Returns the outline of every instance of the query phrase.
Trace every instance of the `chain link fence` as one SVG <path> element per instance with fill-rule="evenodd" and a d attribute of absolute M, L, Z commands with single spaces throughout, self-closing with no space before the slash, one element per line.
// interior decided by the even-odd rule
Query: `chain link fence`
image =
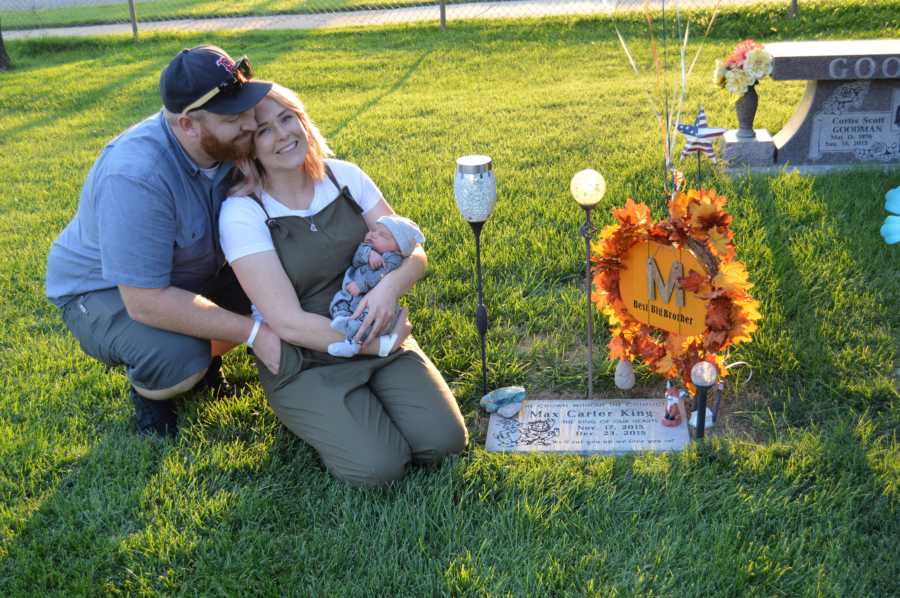
<path fill-rule="evenodd" d="M 439 21 L 443 25 L 454 20 L 518 18 L 598 14 L 611 15 L 644 10 L 645 3 L 656 11 L 667 11 L 671 14 L 696 9 L 713 9 L 730 5 L 755 3 L 760 0 L 579 0 L 437 0 L 236 0 L 227 2 L 207 0 L 0 0 L 0 24 L 7 39 L 34 35 L 36 30 L 56 29 L 58 34 L 91 32 L 97 34 L 162 30 L 266 29 L 300 29 Z M 793 0 L 780 0 L 789 4 Z"/>

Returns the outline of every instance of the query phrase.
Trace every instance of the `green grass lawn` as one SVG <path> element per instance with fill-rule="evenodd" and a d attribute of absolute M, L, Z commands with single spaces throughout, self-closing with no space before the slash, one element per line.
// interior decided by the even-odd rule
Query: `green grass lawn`
<path fill-rule="evenodd" d="M 0 360 L 0 596 L 129 594 L 406 596 L 411 595 L 736 595 L 885 596 L 897 593 L 900 540 L 900 401 L 894 376 L 900 343 L 900 251 L 880 239 L 884 192 L 900 183 L 899 170 L 731 179 L 705 164 L 703 179 L 730 198 L 739 257 L 748 267 L 764 317 L 754 342 L 728 355 L 753 364 L 750 384 L 729 384 L 724 405 L 727 432 L 678 454 L 592 457 L 501 456 L 483 451 L 483 416 L 479 414 L 480 358 L 474 321 L 473 243 L 451 195 L 454 158 L 467 153 L 489 153 L 495 161 L 500 201 L 483 235 L 491 387 L 523 383 L 532 393 L 582 393 L 584 364 L 581 213 L 568 194 L 568 179 L 581 168 L 594 167 L 606 174 L 610 191 L 595 215 L 602 225 L 612 221 L 610 210 L 631 195 L 663 214 L 658 133 L 642 95 L 653 79 L 630 74 L 608 21 L 587 19 L 457 24 L 444 33 L 431 26 L 345 31 L 146 37 L 137 45 L 124 38 L 7 43 L 17 69 L 0 75 L 0 151 L 4 192 L 0 200 Z M 434 472 L 416 472 L 394 489 L 382 492 L 351 489 L 328 477 L 309 448 L 282 429 L 267 405 L 246 354 L 227 356 L 225 373 L 243 387 L 237 399 L 185 401 L 177 442 L 142 440 L 132 436 L 125 378 L 84 356 L 43 294 L 44 259 L 52 240 L 72 216 L 84 176 L 107 139 L 160 107 L 156 87 L 160 70 L 179 49 L 203 41 L 218 43 L 234 55 L 249 54 L 261 75 L 296 89 L 339 155 L 364 167 L 398 211 L 419 221 L 428 238 L 429 272 L 407 299 L 418 340 L 452 384 L 473 435 L 469 450 Z M 860 0 L 793 22 L 779 13 L 733 14 L 717 28 L 689 90 L 688 113 L 702 101 L 712 125 L 737 126 L 730 98 L 709 83 L 713 59 L 725 55 L 739 38 L 898 37 L 896 1 L 874 7 Z M 764 81 L 757 126 L 778 131 L 803 94 L 800 84 Z M 595 392 L 616 398 L 603 324 L 598 325 Z M 640 368 L 640 387 L 661 397 L 663 382 Z"/>

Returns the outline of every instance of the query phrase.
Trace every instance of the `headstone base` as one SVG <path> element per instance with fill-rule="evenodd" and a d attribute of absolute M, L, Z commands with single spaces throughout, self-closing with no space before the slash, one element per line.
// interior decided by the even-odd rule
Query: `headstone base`
<path fill-rule="evenodd" d="M 732 167 L 752 166 L 752 167 L 773 165 L 775 157 L 775 145 L 772 137 L 766 129 L 755 129 L 756 137 L 752 139 L 748 138 L 737 138 L 737 129 L 729 129 L 724 133 L 723 159 Z"/>
<path fill-rule="evenodd" d="M 543 452 L 561 454 L 620 454 L 634 452 L 656 452 L 680 450 L 690 442 L 684 406 L 681 404 L 682 419 L 678 426 L 664 427 L 662 421 L 665 413 L 666 399 L 586 400 L 525 400 L 516 418 L 505 418 L 495 413 L 490 418 L 485 448 L 491 452 Z"/>

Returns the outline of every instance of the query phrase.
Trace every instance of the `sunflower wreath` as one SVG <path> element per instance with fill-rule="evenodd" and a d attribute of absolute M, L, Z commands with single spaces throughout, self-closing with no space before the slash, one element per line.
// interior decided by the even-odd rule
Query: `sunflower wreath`
<path fill-rule="evenodd" d="M 611 358 L 633 361 L 639 358 L 659 374 L 670 379 L 678 376 L 691 391 L 690 370 L 700 359 L 714 363 L 723 377 L 727 374 L 721 352 L 733 345 L 749 341 L 761 317 L 758 303 L 747 293 L 752 286 L 744 265 L 736 260 L 730 216 L 724 209 L 726 198 L 706 189 L 692 189 L 675 194 L 668 204 L 669 219 L 654 223 L 647 205 L 628 199 L 624 207 L 612 210 L 617 223 L 604 227 L 599 241 L 594 244 L 592 262 L 593 285 L 592 300 L 607 317 L 612 329 L 612 337 L 608 345 Z M 626 255 L 633 246 L 646 240 L 672 246 L 688 248 L 706 268 L 706 273 L 691 270 L 678 281 L 683 290 L 694 293 L 708 305 L 704 333 L 694 336 L 679 335 L 640 322 L 626 310 L 619 288 L 620 275 Z"/>

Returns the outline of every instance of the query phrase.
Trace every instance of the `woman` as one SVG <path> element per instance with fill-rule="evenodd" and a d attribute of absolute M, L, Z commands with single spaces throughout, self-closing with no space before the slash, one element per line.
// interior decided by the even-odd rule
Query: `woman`
<path fill-rule="evenodd" d="M 467 431 L 454 397 L 438 371 L 413 340 L 404 314 L 395 330 L 404 341 L 387 357 L 377 357 L 377 336 L 391 332 L 397 301 L 423 275 L 427 259 L 420 246 L 366 296 L 356 313 L 369 310 L 357 339 L 370 328 L 368 354 L 348 359 L 327 355 L 327 345 L 343 338 L 329 326 L 328 307 L 358 244 L 380 216 L 394 214 L 374 183 L 354 164 L 326 158 L 332 153 L 295 94 L 277 83 L 256 108 L 255 157 L 239 166 L 245 177 L 222 207 L 219 231 L 224 252 L 244 290 L 272 329 L 283 339 L 280 369 L 275 376 L 259 360 L 256 365 L 269 402 L 281 423 L 316 449 L 328 470 L 336 477 L 358 485 L 384 485 L 403 476 L 407 463 L 433 465 L 446 455 L 460 452 L 467 443 Z"/>

